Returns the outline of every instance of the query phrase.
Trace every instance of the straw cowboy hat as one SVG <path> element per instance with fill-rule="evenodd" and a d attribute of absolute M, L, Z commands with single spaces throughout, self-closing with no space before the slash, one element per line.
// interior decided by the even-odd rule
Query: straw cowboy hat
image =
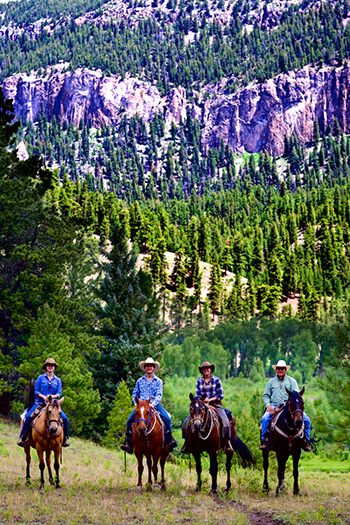
<path fill-rule="evenodd" d="M 276 370 L 277 366 L 279 368 L 286 368 L 287 371 L 291 368 L 289 364 L 288 366 L 284 360 L 279 360 L 276 365 L 272 365 L 272 368 Z"/>
<path fill-rule="evenodd" d="M 204 362 L 198 367 L 201 374 L 204 367 L 205 368 L 211 368 L 211 369 L 213 373 L 215 369 L 215 365 L 208 362 Z"/>
<path fill-rule="evenodd" d="M 154 371 L 158 371 L 160 368 L 160 364 L 158 361 L 154 361 L 153 358 L 148 357 L 145 361 L 141 361 L 139 364 L 140 368 L 144 371 L 145 371 L 145 366 L 148 364 L 150 364 L 154 366 Z"/>
<path fill-rule="evenodd" d="M 46 360 L 44 364 L 43 363 L 42 369 L 46 370 L 47 366 L 48 365 L 52 365 L 56 368 L 55 369 L 59 366 L 58 365 L 54 359 L 53 358 L 49 358 L 47 359 Z"/>

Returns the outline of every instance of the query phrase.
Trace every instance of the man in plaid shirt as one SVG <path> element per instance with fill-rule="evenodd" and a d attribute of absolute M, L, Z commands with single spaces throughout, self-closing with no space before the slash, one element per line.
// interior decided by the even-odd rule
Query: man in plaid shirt
<path fill-rule="evenodd" d="M 197 367 L 203 376 L 197 379 L 195 397 L 198 398 L 204 398 L 204 402 L 215 406 L 216 411 L 221 421 L 222 435 L 224 446 L 224 452 L 233 451 L 230 439 L 231 439 L 231 424 L 227 416 L 227 411 L 221 406 L 221 402 L 224 396 L 221 380 L 212 374 L 215 369 L 215 365 L 208 362 L 203 362 L 201 366 Z M 190 416 L 188 416 L 185 421 L 182 428 L 182 432 L 185 442 L 181 451 L 184 453 L 188 454 L 188 448 L 187 439 Z"/>
<path fill-rule="evenodd" d="M 145 375 L 137 380 L 132 396 L 133 403 L 135 404 L 136 397 L 141 400 L 146 400 L 151 399 L 150 406 L 158 411 L 165 424 L 165 439 L 169 452 L 173 450 L 178 445 L 172 436 L 171 419 L 168 413 L 160 403 L 163 393 L 163 381 L 153 373 L 160 368 L 159 362 L 155 361 L 151 358 L 147 358 L 146 360 L 140 362 L 140 368 L 145 371 Z M 126 441 L 120 448 L 131 454 L 133 452 L 132 433 L 132 425 L 135 420 L 134 418 L 135 408 L 131 413 L 127 421 L 127 428 Z"/>

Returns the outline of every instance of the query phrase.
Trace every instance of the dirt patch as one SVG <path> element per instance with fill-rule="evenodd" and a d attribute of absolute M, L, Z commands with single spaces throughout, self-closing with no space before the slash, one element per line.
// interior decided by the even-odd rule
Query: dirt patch
<path fill-rule="evenodd" d="M 232 500 L 227 502 L 227 505 L 237 510 L 242 513 L 246 514 L 249 520 L 250 525 L 286 525 L 285 521 L 281 521 L 275 518 L 273 514 L 267 511 L 261 511 L 252 509 L 246 505 L 236 501 Z M 222 504 L 222 501 L 219 502 Z"/>

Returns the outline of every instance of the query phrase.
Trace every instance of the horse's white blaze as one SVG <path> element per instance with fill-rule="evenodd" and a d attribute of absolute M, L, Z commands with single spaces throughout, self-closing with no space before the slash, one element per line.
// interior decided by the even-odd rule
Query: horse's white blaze
<path fill-rule="evenodd" d="M 143 420 L 144 418 L 144 407 L 141 407 L 141 414 Z"/>
<path fill-rule="evenodd" d="M 196 406 L 197 409 L 199 406 L 197 402 L 195 406 Z"/>

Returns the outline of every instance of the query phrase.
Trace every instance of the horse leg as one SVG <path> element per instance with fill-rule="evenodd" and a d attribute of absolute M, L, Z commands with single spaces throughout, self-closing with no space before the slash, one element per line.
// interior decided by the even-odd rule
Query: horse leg
<path fill-rule="evenodd" d="M 278 468 L 278 485 L 276 491 L 276 495 L 277 497 L 280 491 L 285 491 L 285 482 L 284 478 L 285 474 L 285 465 L 288 458 L 288 456 L 286 457 L 285 455 L 277 454 Z"/>
<path fill-rule="evenodd" d="M 59 460 L 61 451 L 61 447 L 57 447 L 54 451 L 54 458 L 55 456 L 54 463 L 54 467 L 56 475 L 56 483 L 55 487 L 56 489 L 60 488 L 59 469 Z"/>
<path fill-rule="evenodd" d="M 135 454 L 137 458 L 138 462 L 138 482 L 137 486 L 141 491 L 142 483 L 142 475 L 144 467 L 143 468 L 142 454 L 141 454 L 135 450 Z"/>
<path fill-rule="evenodd" d="M 193 453 L 196 464 L 197 480 L 197 484 L 196 491 L 200 491 L 201 489 L 202 484 L 201 479 L 202 466 L 201 465 L 201 459 L 200 454 L 194 454 Z"/>
<path fill-rule="evenodd" d="M 154 488 L 159 488 L 159 485 L 157 480 L 158 470 L 158 463 L 160 455 L 160 452 L 157 451 L 154 455 L 153 458 L 153 463 L 152 468 L 154 479 Z"/>
<path fill-rule="evenodd" d="M 46 462 L 48 470 L 49 476 L 49 482 L 52 486 L 53 484 L 53 479 L 51 467 L 51 451 L 50 449 L 46 451 Z"/>
<path fill-rule="evenodd" d="M 30 446 L 27 442 L 25 446 L 26 460 L 26 484 L 29 485 L 31 484 L 30 467 L 31 457 L 30 450 Z"/>
<path fill-rule="evenodd" d="M 300 449 L 296 451 L 295 451 L 293 455 L 293 471 L 294 483 L 293 494 L 296 495 L 301 495 L 299 490 L 298 481 L 298 465 L 300 457 Z"/>
<path fill-rule="evenodd" d="M 43 451 L 37 442 L 36 448 L 39 460 L 39 467 L 41 474 L 41 480 L 40 489 L 44 488 L 44 484 L 45 482 L 44 477 L 45 461 L 44 463 Z"/>
<path fill-rule="evenodd" d="M 165 472 L 165 464 L 167 456 L 167 452 L 164 453 L 164 450 L 161 455 L 160 461 L 161 473 L 161 490 L 166 490 L 165 477 L 164 470 Z"/>
<path fill-rule="evenodd" d="M 216 450 L 215 452 L 210 454 L 210 472 L 212 479 L 212 486 L 211 491 L 215 496 L 217 493 L 217 483 L 218 463 L 217 459 Z"/>
<path fill-rule="evenodd" d="M 232 452 L 228 452 L 226 455 L 226 466 L 227 478 L 226 487 L 225 491 L 228 492 L 231 488 L 231 484 L 230 473 L 232 460 L 233 454 Z"/>
<path fill-rule="evenodd" d="M 269 452 L 268 450 L 264 450 L 263 453 L 263 462 L 264 474 L 263 491 L 266 491 L 268 494 L 269 492 L 268 477 L 269 457 Z"/>
<path fill-rule="evenodd" d="M 149 488 L 151 491 L 152 487 L 152 456 L 148 454 L 146 457 L 147 461 L 148 471 L 148 482 Z"/>

